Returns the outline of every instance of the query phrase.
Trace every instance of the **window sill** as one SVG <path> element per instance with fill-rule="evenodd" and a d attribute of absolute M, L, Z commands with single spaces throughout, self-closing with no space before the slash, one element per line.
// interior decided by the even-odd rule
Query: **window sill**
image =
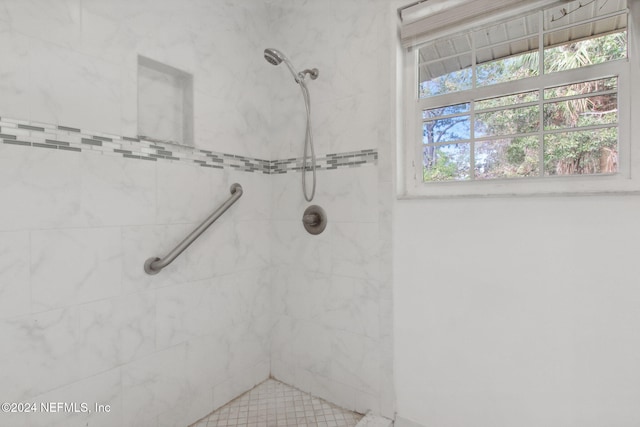
<path fill-rule="evenodd" d="M 578 177 L 574 176 L 541 178 L 521 179 L 516 178 L 487 181 L 426 183 L 417 183 L 413 187 L 405 189 L 398 188 L 397 200 L 434 199 L 486 198 L 554 197 L 574 197 L 616 195 L 640 195 L 640 182 L 620 174 L 614 175 L 605 175 Z"/>

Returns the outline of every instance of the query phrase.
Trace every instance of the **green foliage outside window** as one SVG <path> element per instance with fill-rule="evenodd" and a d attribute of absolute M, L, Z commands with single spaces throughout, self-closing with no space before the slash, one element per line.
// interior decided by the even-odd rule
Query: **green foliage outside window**
<path fill-rule="evenodd" d="M 469 134 L 471 116 L 466 114 L 435 120 L 438 116 L 452 114 L 449 107 L 425 111 L 426 119 L 423 129 L 424 143 L 424 181 L 441 181 L 467 179 L 470 166 L 474 168 L 476 179 L 487 179 L 538 176 L 541 154 L 544 176 L 607 173 L 617 173 L 618 154 L 616 78 L 609 78 L 544 90 L 544 108 L 541 116 L 536 91 L 479 101 L 475 102 L 474 135 Z M 557 72 L 626 57 L 626 31 L 545 49 L 544 54 L 544 73 Z M 478 65 L 478 85 L 497 83 L 537 75 L 539 54 L 535 52 Z M 469 73 L 457 72 L 421 84 L 421 94 L 445 93 L 467 89 Z M 469 137 L 475 139 L 475 165 L 469 165 Z M 538 140 L 541 126 L 544 131 L 543 141 Z M 467 139 L 453 145 L 437 145 Z M 603 127 L 580 130 L 584 126 Z M 615 93 L 601 94 L 609 89 Z M 568 100 L 562 98 L 579 96 Z M 491 108 L 498 109 L 482 113 Z"/>

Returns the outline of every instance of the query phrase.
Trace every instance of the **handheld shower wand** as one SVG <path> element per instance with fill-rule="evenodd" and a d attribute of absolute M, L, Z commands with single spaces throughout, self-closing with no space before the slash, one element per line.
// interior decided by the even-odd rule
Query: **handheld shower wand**
<path fill-rule="evenodd" d="M 270 48 L 264 49 L 264 56 L 267 61 L 272 64 L 276 66 L 283 62 L 285 63 L 293 76 L 297 84 L 298 83 L 305 78 L 305 75 L 309 75 L 312 80 L 318 79 L 319 72 L 317 68 L 310 69 L 306 69 L 296 73 L 296 71 L 292 64 L 288 59 L 283 53 L 276 49 Z"/>
<path fill-rule="evenodd" d="M 311 115 L 310 96 L 308 88 L 305 81 L 307 75 L 313 80 L 317 79 L 319 72 L 317 68 L 307 69 L 297 72 L 292 64 L 284 54 L 276 49 L 270 48 L 264 49 L 264 56 L 267 61 L 273 65 L 278 65 L 284 62 L 293 76 L 295 81 L 300 87 L 304 98 L 307 117 L 303 159 L 302 182 L 303 192 L 305 199 L 309 202 L 313 200 L 315 194 L 316 184 L 316 161 L 311 124 Z M 306 179 L 308 152 L 309 148 L 311 152 L 311 167 L 313 179 L 311 194 L 310 197 L 307 193 Z"/>

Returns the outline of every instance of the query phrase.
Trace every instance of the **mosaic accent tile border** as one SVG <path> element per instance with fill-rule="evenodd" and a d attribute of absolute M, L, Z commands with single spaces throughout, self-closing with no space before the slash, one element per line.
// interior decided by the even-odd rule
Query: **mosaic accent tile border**
<path fill-rule="evenodd" d="M 328 154 L 316 159 L 316 166 L 317 170 L 329 170 L 348 167 L 356 167 L 368 164 L 377 164 L 378 156 L 377 150 L 369 149 L 351 152 Z M 303 171 L 303 162 L 302 158 L 293 158 L 291 159 L 275 160 L 271 162 L 272 167 L 271 174 L 278 174 Z M 307 161 L 307 168 L 310 164 L 310 161 Z"/>
<path fill-rule="evenodd" d="M 194 164 L 204 167 L 222 169 L 230 169 L 267 174 L 280 174 L 302 171 L 303 158 L 295 158 L 279 160 L 268 160 L 217 152 L 184 146 L 161 143 L 151 140 L 90 131 L 64 126 L 4 117 L 0 117 L 0 140 L 5 144 L 75 152 L 100 152 L 105 154 L 146 161 L 177 161 Z M 368 149 L 352 152 L 330 154 L 317 158 L 316 165 L 318 170 L 328 170 L 377 164 L 378 154 L 376 150 Z"/>

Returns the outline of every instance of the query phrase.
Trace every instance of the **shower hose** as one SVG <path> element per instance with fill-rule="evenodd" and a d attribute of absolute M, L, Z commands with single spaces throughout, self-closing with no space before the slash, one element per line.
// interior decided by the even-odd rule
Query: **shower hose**
<path fill-rule="evenodd" d="M 304 98 L 307 116 L 303 160 L 302 181 L 303 193 L 306 201 L 311 202 L 314 198 L 316 187 L 316 160 L 313 141 L 311 122 L 310 95 L 304 79 L 299 79 L 299 84 Z M 310 197 L 307 193 L 306 176 L 308 166 L 307 168 L 308 152 L 310 148 L 311 154 L 312 186 Z"/>

